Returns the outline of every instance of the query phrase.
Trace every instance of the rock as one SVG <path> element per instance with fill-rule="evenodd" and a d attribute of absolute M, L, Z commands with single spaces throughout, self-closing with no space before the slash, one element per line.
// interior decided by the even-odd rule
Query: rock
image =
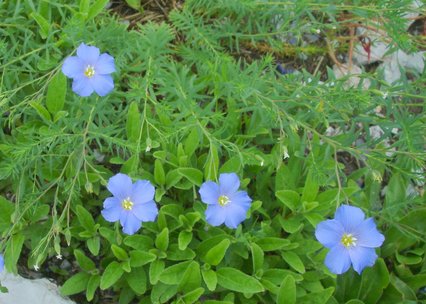
<path fill-rule="evenodd" d="M 0 293 L 0 304 L 48 304 L 75 304 L 75 302 L 64 298 L 59 294 L 58 287 L 53 283 L 45 279 L 41 279 L 31 280 L 3 271 L 0 275 L 1 284 L 8 289 L 8 293 Z"/>
<path fill-rule="evenodd" d="M 354 87 L 358 87 L 361 82 L 361 78 L 358 76 L 362 74 L 362 71 L 360 67 L 356 65 L 352 65 L 350 69 L 349 68 L 346 64 L 343 64 L 339 66 L 335 65 L 333 67 L 333 71 L 335 75 L 336 79 L 338 79 L 349 76 L 343 87 L 347 89 Z M 362 79 L 362 87 L 363 89 L 367 89 L 370 87 L 371 83 L 369 79 Z"/>

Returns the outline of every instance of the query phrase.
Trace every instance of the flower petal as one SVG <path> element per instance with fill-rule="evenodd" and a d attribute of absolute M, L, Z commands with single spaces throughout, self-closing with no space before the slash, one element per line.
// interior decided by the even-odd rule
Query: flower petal
<path fill-rule="evenodd" d="M 344 229 L 340 222 L 334 219 L 332 220 L 326 220 L 321 222 L 316 226 L 315 235 L 318 241 L 327 248 L 331 248 L 339 244 L 344 233 Z"/>
<path fill-rule="evenodd" d="M 4 266 L 4 260 L 3 255 L 0 254 L 0 274 L 3 270 Z"/>
<path fill-rule="evenodd" d="M 240 181 L 238 175 L 234 173 L 224 173 L 219 175 L 219 180 L 220 194 L 229 196 L 235 192 L 237 192 L 240 186 Z"/>
<path fill-rule="evenodd" d="M 115 67 L 114 58 L 108 54 L 106 53 L 104 53 L 100 55 L 95 66 L 95 69 L 96 73 L 101 74 L 109 74 L 115 72 Z"/>
<path fill-rule="evenodd" d="M 81 77 L 74 78 L 72 85 L 72 90 L 77 94 L 82 97 L 86 97 L 91 95 L 92 94 L 94 90 L 88 79 L 83 76 Z"/>
<path fill-rule="evenodd" d="M 84 65 L 83 61 L 79 58 L 75 56 L 71 56 L 71 57 L 66 58 L 64 62 L 62 67 L 62 71 L 67 77 L 72 78 L 80 77 L 84 75 Z"/>
<path fill-rule="evenodd" d="M 199 190 L 199 193 L 201 197 L 202 202 L 206 203 L 207 204 L 216 204 L 218 203 L 218 199 L 220 195 L 219 192 L 219 187 L 216 183 L 211 181 L 207 181 L 202 184 Z"/>
<path fill-rule="evenodd" d="M 335 214 L 335 220 L 339 221 L 343 226 L 343 229 L 344 227 L 346 233 L 353 233 L 356 228 L 363 222 L 365 217 L 364 213 L 360 208 L 352 206 L 346 205 L 341 205 L 337 210 Z"/>
<path fill-rule="evenodd" d="M 135 204 L 140 204 L 148 202 L 153 200 L 154 198 L 155 193 L 155 189 L 153 185 L 147 180 L 138 180 L 133 184 L 131 193 L 130 197 L 131 201 Z"/>
<path fill-rule="evenodd" d="M 329 270 L 333 273 L 337 274 L 341 274 L 347 271 L 351 265 L 351 261 L 348 250 L 342 245 L 338 244 L 330 249 L 325 259 L 325 264 Z"/>
<path fill-rule="evenodd" d="M 368 218 L 359 226 L 354 231 L 354 235 L 357 239 L 356 243 L 358 247 L 359 246 L 373 248 L 381 246 L 384 241 L 384 235 L 377 230 L 376 225 L 373 218 Z"/>
<path fill-rule="evenodd" d="M 218 226 L 225 222 L 226 215 L 225 208 L 224 208 L 219 205 L 215 205 L 211 204 L 207 208 L 205 212 L 206 220 L 210 225 L 214 226 Z"/>
<path fill-rule="evenodd" d="M 230 228 L 236 229 L 240 223 L 246 219 L 247 215 L 247 210 L 246 210 L 241 206 L 237 204 L 235 204 L 231 202 L 228 206 L 224 207 L 226 214 L 225 225 Z"/>
<path fill-rule="evenodd" d="M 250 207 L 252 200 L 245 191 L 239 191 L 229 195 L 229 198 L 232 204 L 236 204 L 242 207 L 247 211 Z"/>
<path fill-rule="evenodd" d="M 79 47 L 77 49 L 77 56 L 81 59 L 82 59 L 85 65 L 90 65 L 94 66 L 96 63 L 98 59 L 100 53 L 99 48 L 93 46 L 89 46 L 83 43 L 81 43 Z"/>
<path fill-rule="evenodd" d="M 349 253 L 352 264 L 355 271 L 359 274 L 361 274 L 364 268 L 373 266 L 378 256 L 377 255 L 374 248 L 369 248 L 358 246 L 354 246 L 349 249 Z"/>
<path fill-rule="evenodd" d="M 92 78 L 88 79 L 88 80 L 95 91 L 99 96 L 104 96 L 111 92 L 114 88 L 114 84 L 112 76 L 108 75 L 101 75 L 96 73 Z"/>
<path fill-rule="evenodd" d="M 155 221 L 156 218 L 158 214 L 158 210 L 157 206 L 153 200 L 150 201 L 142 204 L 135 204 L 133 207 L 132 211 L 133 213 L 140 221 L 145 222 L 150 222 Z"/>
<path fill-rule="evenodd" d="M 111 198 L 107 198 L 104 202 L 104 208 L 101 212 L 102 216 L 109 222 L 114 222 L 118 221 L 123 210 L 123 209 L 120 202 L 117 198 L 109 197 Z"/>
<path fill-rule="evenodd" d="M 141 221 L 131 212 L 127 211 L 123 211 L 120 217 L 120 222 L 123 228 L 123 231 L 125 234 L 132 235 L 136 232 L 141 228 Z"/>
<path fill-rule="evenodd" d="M 117 198 L 121 201 L 129 197 L 130 197 L 132 189 L 132 181 L 130 177 L 124 174 L 120 173 L 118 173 L 109 179 L 107 186 L 107 189 Z"/>

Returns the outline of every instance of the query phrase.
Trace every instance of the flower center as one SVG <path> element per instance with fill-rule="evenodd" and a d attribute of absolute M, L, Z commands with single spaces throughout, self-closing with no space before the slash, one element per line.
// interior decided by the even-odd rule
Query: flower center
<path fill-rule="evenodd" d="M 218 201 L 219 205 L 223 207 L 224 206 L 225 206 L 229 203 L 231 202 L 229 198 L 227 196 L 223 195 L 219 197 Z"/>
<path fill-rule="evenodd" d="M 356 246 L 356 244 L 357 238 L 356 238 L 351 234 L 346 234 L 346 233 L 342 236 L 341 241 L 341 243 L 347 248 L 351 247 L 352 246 Z"/>
<path fill-rule="evenodd" d="M 128 210 L 132 210 L 133 206 L 134 205 L 132 201 L 130 201 L 130 198 L 127 198 L 122 201 L 122 205 L 123 209 Z"/>
<path fill-rule="evenodd" d="M 95 74 L 95 70 L 93 66 L 92 65 L 88 65 L 85 70 L 84 73 L 84 75 L 88 78 L 92 78 Z"/>

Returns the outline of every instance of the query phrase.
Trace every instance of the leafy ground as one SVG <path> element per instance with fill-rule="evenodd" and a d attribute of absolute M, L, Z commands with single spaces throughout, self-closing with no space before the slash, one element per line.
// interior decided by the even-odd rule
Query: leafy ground
<path fill-rule="evenodd" d="M 414 54 L 425 49 L 424 6 L 413 10 L 411 1 L 265 1 L 245 0 L 59 1 L 7 0 L 0 2 L 0 127 L 0 220 L 1 246 L 7 270 L 31 277 L 42 275 L 65 285 L 61 291 L 81 303 L 349 303 L 418 303 L 426 301 L 426 265 L 425 250 L 426 212 L 424 191 L 425 73 L 400 65 L 401 78 L 389 85 L 379 62 L 365 64 L 356 86 L 348 86 L 349 75 L 338 80 L 332 66 L 354 65 L 355 47 L 370 42 L 357 29 L 370 28 L 385 34 L 388 54 Z M 374 218 L 385 238 L 375 265 L 359 275 L 352 270 L 338 277 L 328 271 L 323 262 L 327 252 L 314 236 L 316 224 L 332 216 L 340 204 L 355 205 Z M 109 178 L 120 171 L 136 179 L 149 179 L 156 188 L 155 200 L 161 209 L 156 222 L 147 224 L 134 236 L 124 236 L 119 226 L 106 222 L 100 214 L 104 199 L 110 195 L 105 186 Z M 60 71 L 64 59 L 73 53 L 81 42 L 96 46 L 116 58 L 115 89 L 109 96 L 80 98 Z M 246 220 L 235 230 L 206 224 L 198 189 L 205 180 L 216 180 L 221 172 L 236 172 L 253 201 Z"/>

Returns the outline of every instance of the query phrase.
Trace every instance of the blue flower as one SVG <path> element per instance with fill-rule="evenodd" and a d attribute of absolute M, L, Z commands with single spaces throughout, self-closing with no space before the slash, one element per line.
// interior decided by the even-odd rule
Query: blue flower
<path fill-rule="evenodd" d="M 227 227 L 235 229 L 246 217 L 247 212 L 250 207 L 252 200 L 245 191 L 238 191 L 240 184 L 238 176 L 234 173 L 224 173 L 219 176 L 219 184 L 209 181 L 202 184 L 199 192 L 202 201 L 208 205 L 208 206 L 205 212 L 207 222 L 214 226 L 218 226 L 224 223 Z"/>
<path fill-rule="evenodd" d="M 155 189 L 149 181 L 145 180 L 139 180 L 133 183 L 130 177 L 124 174 L 119 173 L 109 179 L 107 186 L 108 190 L 114 195 L 106 199 L 103 204 L 104 208 L 101 213 L 106 220 L 110 222 L 115 222 L 119 220 L 123 228 L 123 232 L 129 235 L 133 234 L 141 228 L 142 222 L 154 221 L 158 213 L 158 210 L 154 200 Z"/>
<path fill-rule="evenodd" d="M 4 267 L 4 259 L 2 254 L 0 254 L 0 273 L 3 271 Z"/>
<path fill-rule="evenodd" d="M 106 53 L 100 54 L 99 48 L 92 46 L 88 46 L 83 43 L 77 48 L 77 56 L 68 57 L 64 62 L 62 68 L 62 72 L 68 77 L 73 79 L 72 90 L 79 95 L 83 97 L 90 96 L 95 91 L 100 96 L 105 96 L 113 90 L 114 86 L 113 79 L 111 75 L 115 70 L 114 58 Z"/>
<path fill-rule="evenodd" d="M 324 221 L 318 224 L 316 228 L 315 235 L 318 241 L 326 247 L 330 249 L 325 260 L 325 264 L 332 273 L 341 274 L 347 271 L 351 265 L 358 274 L 361 274 L 364 268 L 373 266 L 377 258 L 377 255 L 374 248 L 381 246 L 384 240 L 384 236 L 376 229 L 376 225 L 372 217 L 365 220 L 365 216 L 361 208 L 346 205 L 342 205 L 337 209 L 334 219 Z"/>

